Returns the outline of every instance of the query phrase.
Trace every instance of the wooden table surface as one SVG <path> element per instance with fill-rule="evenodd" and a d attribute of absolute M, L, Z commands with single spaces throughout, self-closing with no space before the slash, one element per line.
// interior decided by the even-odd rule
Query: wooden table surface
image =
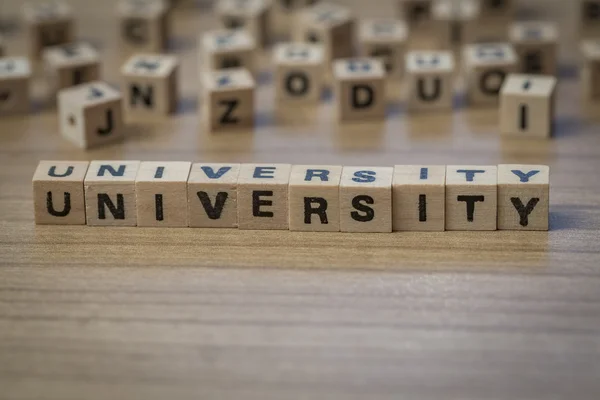
<path fill-rule="evenodd" d="M 258 126 L 255 132 L 212 135 L 203 132 L 197 110 L 198 78 L 197 33 L 218 26 L 207 8 L 179 7 L 172 12 L 173 34 L 169 49 L 182 57 L 181 102 L 177 116 L 144 124 L 131 124 L 125 143 L 85 152 L 62 140 L 58 132 L 56 112 L 41 74 L 35 79 L 35 108 L 28 117 L 1 118 L 0 127 L 0 399 L 345 399 L 599 399 L 600 387 L 600 108 L 580 101 L 573 8 L 571 1 L 528 1 L 522 14 L 555 20 L 561 25 L 561 80 L 559 84 L 555 139 L 547 141 L 505 140 L 498 137 L 496 109 L 467 109 L 459 97 L 455 113 L 408 115 L 396 85 L 390 84 L 390 116 L 384 124 L 336 125 L 331 98 L 319 107 L 276 110 L 267 62 L 259 86 Z M 322 234 L 225 230 L 34 226 L 30 179 L 39 159 L 91 160 L 114 159 L 313 163 L 350 165 L 543 163 L 551 166 L 550 232 L 472 232 L 369 234 Z M 97 2 L 73 1 L 80 36 L 101 48 L 107 82 L 118 83 L 121 62 L 114 19 L 114 0 Z M 347 1 L 361 17 L 391 15 L 391 1 Z M 23 26 L 7 33 L 9 54 L 25 54 Z M 0 9 L 5 23 L 14 20 L 20 0 L 3 0 Z"/>

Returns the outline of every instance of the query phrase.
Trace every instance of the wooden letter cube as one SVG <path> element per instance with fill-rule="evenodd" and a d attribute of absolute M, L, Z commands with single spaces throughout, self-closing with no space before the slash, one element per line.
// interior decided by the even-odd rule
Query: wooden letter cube
<path fill-rule="evenodd" d="M 212 71 L 224 69 L 233 69 L 244 68 L 251 72 L 253 75 L 257 73 L 256 52 L 256 45 L 254 40 L 249 33 L 241 30 L 223 30 L 204 33 L 201 39 L 201 54 L 203 58 L 201 61 L 205 71 Z"/>
<path fill-rule="evenodd" d="M 392 232 L 392 189 L 393 167 L 348 167 L 344 166 L 340 186 L 340 226 L 342 232 Z"/>
<path fill-rule="evenodd" d="M 325 72 L 324 55 L 322 46 L 318 45 L 301 43 L 284 43 L 276 46 L 274 50 L 274 57 L 276 69 L 275 74 L 275 80 L 276 94 L 278 102 L 283 101 L 306 102 L 315 103 L 319 101 L 321 97 L 321 92 L 323 85 L 323 76 Z"/>
<path fill-rule="evenodd" d="M 271 2 L 267 0 L 218 0 L 216 10 L 224 27 L 228 29 L 244 29 L 253 37 L 257 46 L 263 48 L 269 45 L 271 41 L 270 23 L 270 17 L 272 6 Z"/>
<path fill-rule="evenodd" d="M 291 165 L 287 164 L 242 164 L 238 181 L 238 217 L 239 229 L 282 230 L 289 230 L 289 214 L 288 193 Z"/>
<path fill-rule="evenodd" d="M 205 91 L 204 108 L 204 116 L 205 122 L 209 131 L 218 131 L 244 128 L 249 129 L 253 128 L 254 124 L 254 107 L 255 85 L 253 78 L 247 70 L 243 69 L 232 69 L 205 73 L 204 79 L 204 87 Z"/>
<path fill-rule="evenodd" d="M 84 179 L 88 168 L 89 162 L 51 161 L 40 161 L 33 177 L 33 194 L 35 217 L 36 224 L 84 225 L 86 221 L 84 191 Z"/>
<path fill-rule="evenodd" d="M 293 231 L 340 232 L 340 182 L 342 171 L 342 166 L 311 166 L 293 165 L 289 185 L 289 229 Z"/>
<path fill-rule="evenodd" d="M 375 59 L 366 58 L 362 59 L 346 59 L 336 61 L 334 65 L 335 93 L 338 117 L 340 121 L 352 121 L 368 119 L 384 119 L 386 112 L 385 71 L 381 61 Z"/>
<path fill-rule="evenodd" d="M 189 227 L 216 228 L 236 228 L 238 224 L 238 211 L 237 206 L 238 178 L 240 170 L 240 164 L 212 164 L 194 163 L 188 181 L 188 203 Z"/>
<path fill-rule="evenodd" d="M 600 0 L 580 0 L 579 11 L 579 26 L 580 36 L 583 38 L 596 38 L 600 37 Z"/>
<path fill-rule="evenodd" d="M 532 230 L 547 231 L 549 216 L 549 167 L 541 165 L 498 165 L 498 230 Z"/>
<path fill-rule="evenodd" d="M 85 197 L 87 226 L 136 226 L 137 220 L 135 183 L 140 163 L 139 161 L 91 161 L 85 179 Z"/>
<path fill-rule="evenodd" d="M 431 165 L 399 165 L 394 167 L 393 190 L 393 231 L 445 231 L 445 187 L 446 167 Z"/>
<path fill-rule="evenodd" d="M 587 100 L 600 99 L 600 39 L 595 40 L 586 40 L 582 42 L 581 49 L 583 56 L 583 65 L 581 73 L 584 97 Z"/>
<path fill-rule="evenodd" d="M 0 116 L 5 115 L 24 113 L 28 112 L 30 107 L 30 95 L 29 90 L 31 75 L 31 67 L 29 62 L 26 58 L 20 57 L 8 57 L 4 58 L 0 58 Z"/>
<path fill-rule="evenodd" d="M 488 231 L 497 229 L 497 166 L 447 166 L 446 173 L 446 230 L 451 231 Z"/>
<path fill-rule="evenodd" d="M 399 0 L 399 15 L 408 25 L 411 32 L 427 29 L 431 26 L 433 2 L 432 0 Z"/>
<path fill-rule="evenodd" d="M 47 72 L 53 84 L 53 90 L 59 90 L 73 86 L 98 80 L 101 73 L 100 58 L 96 50 L 87 43 L 72 43 L 47 48 L 44 52 L 43 56 Z"/>
<path fill-rule="evenodd" d="M 161 52 L 166 46 L 168 37 L 167 6 L 163 1 L 157 0 L 121 0 L 118 4 L 118 15 L 120 19 L 121 27 L 121 42 L 124 49 L 129 52 Z"/>
<path fill-rule="evenodd" d="M 438 110 L 442 109 L 451 110 L 453 103 L 453 74 L 455 66 L 454 61 L 454 57 L 451 52 L 447 51 L 428 52 L 418 51 L 412 51 L 407 53 L 406 58 L 406 70 L 408 90 L 407 104 L 410 111 L 426 110 Z"/>
<path fill-rule="evenodd" d="M 315 4 L 320 0 L 273 0 L 274 6 L 271 15 L 271 19 L 270 23 L 272 27 L 272 32 L 275 36 L 287 39 L 291 38 L 293 31 L 297 16 L 302 9 Z"/>
<path fill-rule="evenodd" d="M 124 107 L 128 116 L 143 118 L 154 115 L 168 115 L 176 110 L 178 97 L 178 61 L 176 56 L 156 54 L 140 54 L 130 58 L 122 68 L 122 72 L 124 83 Z"/>
<path fill-rule="evenodd" d="M 520 65 L 519 72 L 529 74 L 557 75 L 557 53 L 558 31 L 556 27 L 553 23 L 531 21 L 515 23 L 510 27 L 509 35 L 518 56 Z"/>
<path fill-rule="evenodd" d="M 43 48 L 68 43 L 73 41 L 75 36 L 74 27 L 74 20 L 71 9 L 66 2 L 58 1 L 50 1 L 39 3 L 26 3 L 23 9 L 25 22 L 27 27 L 29 46 L 29 55 L 32 60 L 37 60 L 41 56 Z"/>
<path fill-rule="evenodd" d="M 504 22 L 508 22 L 513 20 L 515 12 L 516 7 L 516 0 L 478 0 L 480 8 L 480 15 L 484 22 L 489 22 L 493 20 L 499 20 Z"/>
<path fill-rule="evenodd" d="M 61 133 L 64 137 L 80 147 L 85 149 L 122 139 L 124 135 L 124 126 L 122 116 L 121 94 L 104 82 L 93 82 L 88 84 L 81 85 L 60 91 L 58 95 L 59 121 Z"/>
<path fill-rule="evenodd" d="M 490 43 L 486 44 L 475 44 L 466 46 L 464 50 L 464 62 L 467 84 L 467 97 L 471 105 L 497 105 L 499 101 L 499 94 L 506 76 L 509 74 L 517 72 L 518 64 L 517 56 L 511 44 L 505 43 Z"/>
<path fill-rule="evenodd" d="M 359 31 L 359 41 L 361 49 L 361 54 L 366 57 L 371 57 L 376 58 L 383 62 L 387 73 L 391 75 L 399 76 L 402 75 L 404 68 L 404 58 L 407 36 L 407 29 L 405 23 L 397 20 L 389 19 L 371 19 L 360 22 Z"/>
<path fill-rule="evenodd" d="M 500 124 L 500 134 L 505 135 L 515 135 L 523 137 L 548 137 L 552 135 L 554 112 L 554 96 L 556 85 L 556 78 L 549 76 L 532 76 L 515 74 L 508 76 L 501 91 L 499 114 Z"/>

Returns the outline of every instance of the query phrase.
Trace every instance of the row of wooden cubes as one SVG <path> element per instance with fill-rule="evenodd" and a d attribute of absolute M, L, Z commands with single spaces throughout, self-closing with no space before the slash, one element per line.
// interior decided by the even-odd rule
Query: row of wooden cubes
<path fill-rule="evenodd" d="M 374 232 L 468 230 L 547 230 L 549 209 L 549 167 L 540 165 L 454 166 L 421 165 L 386 167 L 351 167 L 345 166 L 270 164 L 215 164 L 180 162 L 103 161 L 82 162 L 60 161 L 40 161 L 33 178 L 33 193 L 36 224 L 174 227 L 198 227 L 311 231 Z"/>

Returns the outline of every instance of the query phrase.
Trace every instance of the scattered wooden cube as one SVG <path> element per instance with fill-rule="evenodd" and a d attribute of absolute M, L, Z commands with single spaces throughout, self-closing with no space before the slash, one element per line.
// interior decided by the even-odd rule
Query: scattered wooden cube
<path fill-rule="evenodd" d="M 342 166 L 329 166 L 317 165 L 311 166 L 293 165 L 291 172 L 289 186 L 289 229 L 293 231 L 340 232 L 340 182 L 342 171 Z"/>
<path fill-rule="evenodd" d="M 549 216 L 549 167 L 541 165 L 498 165 L 498 230 L 526 230 L 547 231 Z"/>
<path fill-rule="evenodd" d="M 23 57 L 6 57 L 0 59 L 0 116 L 7 115 L 25 113 L 29 111 L 30 105 L 30 99 L 29 88 L 31 76 L 31 66 L 29 60 Z"/>
<path fill-rule="evenodd" d="M 340 121 L 352 121 L 368 119 L 384 119 L 386 111 L 385 70 L 382 61 L 370 58 L 357 58 L 355 59 L 344 59 L 336 61 L 334 65 L 335 93 L 337 110 L 337 114 Z"/>
<path fill-rule="evenodd" d="M 583 55 L 583 66 L 581 72 L 584 97 L 587 100 L 600 99 L 600 39 L 594 40 L 584 40 L 581 44 L 581 51 Z"/>
<path fill-rule="evenodd" d="M 432 0 L 398 0 L 399 8 L 399 17 L 407 23 L 410 31 L 412 32 L 423 29 L 428 29 L 431 27 L 433 2 Z"/>
<path fill-rule="evenodd" d="M 211 72 L 207 72 L 204 76 L 204 84 L 205 96 L 203 110 L 205 122 L 209 131 L 216 131 L 236 129 L 252 129 L 254 125 L 255 99 L 255 85 L 254 80 L 249 72 L 245 69 L 229 69 Z"/>
<path fill-rule="evenodd" d="M 340 227 L 342 232 L 392 232 L 392 187 L 393 167 L 350 167 L 344 166 L 340 183 Z"/>
<path fill-rule="evenodd" d="M 291 165 L 287 164 L 242 164 L 238 180 L 238 219 L 239 229 L 250 229 L 285 230 L 289 229 L 289 214 L 288 193 Z"/>
<path fill-rule="evenodd" d="M 123 76 L 124 92 L 124 109 L 128 116 L 145 117 L 155 115 L 167 115 L 176 111 L 178 98 L 178 77 L 179 63 L 176 56 L 158 54 L 139 54 L 130 58 L 122 68 L 121 72 Z"/>
<path fill-rule="evenodd" d="M 404 58 L 407 36 L 407 31 L 406 24 L 402 21 L 391 19 L 369 19 L 361 22 L 359 26 L 359 42 L 362 56 L 376 58 L 383 62 L 387 73 L 396 76 L 402 75 L 404 68 Z"/>
<path fill-rule="evenodd" d="M 84 181 L 85 191 L 86 217 L 87 225 L 94 226 L 137 226 L 137 220 L 135 183 L 140 163 L 139 161 L 91 161 Z"/>
<path fill-rule="evenodd" d="M 488 43 L 484 44 L 476 44 L 466 46 L 463 53 L 467 87 L 467 96 L 468 100 L 471 105 L 497 105 L 499 101 L 499 94 L 506 76 L 509 74 L 517 72 L 518 64 L 518 60 L 512 45 L 505 43 Z"/>
<path fill-rule="evenodd" d="M 516 0 L 478 0 L 479 4 L 481 18 L 486 22 L 493 20 L 499 20 L 506 23 L 513 20 L 515 14 L 516 8 Z"/>
<path fill-rule="evenodd" d="M 240 164 L 214 164 L 194 163 L 192 167 L 188 181 L 188 203 L 189 227 L 216 228 L 236 228 L 238 224 L 237 198 L 238 180 L 240 169 Z"/>
<path fill-rule="evenodd" d="M 446 173 L 446 230 L 451 231 L 459 230 L 464 231 L 488 231 L 497 229 L 497 166 L 447 166 Z"/>
<path fill-rule="evenodd" d="M 167 5 L 163 1 L 157 0 L 120 0 L 118 4 L 118 16 L 120 20 L 121 28 L 120 32 L 121 44 L 126 51 L 133 52 L 160 52 L 166 48 L 168 37 Z"/>
<path fill-rule="evenodd" d="M 557 80 L 551 76 L 527 75 L 514 74 L 507 77 L 501 90 L 499 111 L 500 131 L 501 135 L 515 135 L 523 137 L 548 137 L 552 135 L 554 112 L 554 98 Z"/>
<path fill-rule="evenodd" d="M 122 99 L 120 93 L 105 83 L 97 81 L 62 90 L 58 94 L 58 105 L 59 123 L 62 136 L 80 147 L 85 149 L 113 142 L 124 137 L 124 126 L 122 116 Z"/>
<path fill-rule="evenodd" d="M 406 56 L 406 70 L 408 90 L 407 104 L 410 111 L 431 110 L 452 109 L 453 101 L 453 75 L 455 66 L 453 53 L 447 51 L 409 51 Z"/>
<path fill-rule="evenodd" d="M 66 2 L 60 1 L 50 1 L 39 3 L 26 3 L 23 8 L 24 18 L 26 24 L 29 46 L 29 55 L 32 60 L 37 60 L 41 56 L 43 48 L 69 43 L 73 41 L 75 37 L 74 20 L 70 6 Z"/>
<path fill-rule="evenodd" d="M 272 3 L 267 0 L 218 0 L 216 6 L 216 11 L 224 28 L 229 29 L 244 29 L 253 37 L 257 46 L 263 48 L 269 45 L 271 41 L 271 37 L 270 16 L 272 8 Z"/>
<path fill-rule="evenodd" d="M 532 21 L 528 22 L 519 22 L 512 25 L 509 32 L 510 39 L 514 46 L 520 61 L 520 67 L 519 72 L 529 74 L 556 75 L 557 71 L 557 54 L 558 32 L 555 24 L 547 22 Z"/>
<path fill-rule="evenodd" d="M 303 9 L 309 6 L 316 4 L 319 0 L 274 0 L 273 9 L 271 17 L 271 24 L 273 32 L 276 36 L 288 39 L 291 37 L 298 13 Z"/>
<path fill-rule="evenodd" d="M 39 224 L 86 225 L 84 192 L 84 180 L 89 163 L 80 161 L 40 161 L 33 177 L 33 194 L 35 222 Z"/>
<path fill-rule="evenodd" d="M 596 38 L 600 37 L 600 0 L 580 0 L 579 11 L 579 30 L 581 38 Z"/>
<path fill-rule="evenodd" d="M 44 51 L 43 56 L 47 72 L 55 90 L 60 90 L 69 87 L 91 82 L 100 79 L 101 71 L 100 58 L 98 53 L 93 47 L 86 43 L 81 42 L 79 43 L 72 43 L 56 46 L 49 47 Z"/>
<path fill-rule="evenodd" d="M 437 165 L 396 165 L 394 170 L 392 194 L 393 202 L 393 231 L 445 231 L 445 195 L 446 167 Z"/>
<path fill-rule="evenodd" d="M 206 71 L 210 71 L 234 68 L 245 68 L 254 75 L 257 71 L 256 56 L 256 44 L 253 38 L 248 32 L 240 30 L 219 30 L 204 33 L 201 38 L 201 54 L 203 58 L 201 62 Z"/>
<path fill-rule="evenodd" d="M 302 43 L 284 43 L 276 46 L 274 50 L 275 74 L 275 91 L 278 102 L 283 101 L 306 102 L 317 103 L 320 99 L 323 86 L 323 76 L 325 71 L 324 56 L 323 49 L 321 45 Z"/>
<path fill-rule="evenodd" d="M 191 166 L 191 162 L 141 162 L 135 182 L 137 220 L 137 226 L 160 227 L 188 227 L 187 203 L 187 182 Z"/>

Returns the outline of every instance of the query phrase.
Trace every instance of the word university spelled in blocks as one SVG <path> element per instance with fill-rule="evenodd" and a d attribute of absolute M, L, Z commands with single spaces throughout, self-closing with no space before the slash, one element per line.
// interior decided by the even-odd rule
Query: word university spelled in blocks
<path fill-rule="evenodd" d="M 59 122 L 62 136 L 82 148 L 88 148 L 109 143 L 124 138 L 124 125 L 122 117 L 122 100 L 119 92 L 103 82 L 92 82 L 60 91 L 58 95 Z"/>
<path fill-rule="evenodd" d="M 86 225 L 86 218 L 84 192 L 84 180 L 88 168 L 89 162 L 51 161 L 40 161 L 33 177 L 33 195 L 35 220 L 36 224 L 51 224 Z"/>
<path fill-rule="evenodd" d="M 360 23 L 358 36 L 361 49 L 361 54 L 366 57 L 372 57 L 378 59 L 383 62 L 387 73 L 391 75 L 400 76 L 404 70 L 404 58 L 407 36 L 407 31 L 406 24 L 401 21 L 390 19 L 370 19 Z"/>
<path fill-rule="evenodd" d="M 323 77 L 325 70 L 323 47 L 318 45 L 303 43 L 284 43 L 276 46 L 274 50 L 274 58 L 276 67 L 275 76 L 276 96 L 278 101 L 287 101 L 316 103 L 320 100 L 323 83 Z"/>
<path fill-rule="evenodd" d="M 242 164 L 238 180 L 238 219 L 239 229 L 280 230 L 289 230 L 289 212 L 288 193 L 291 168 L 290 164 Z"/>
<path fill-rule="evenodd" d="M 23 57 L 6 57 L 0 59 L 0 116 L 7 115 L 25 113 L 29 111 L 30 105 L 30 96 L 29 89 L 31 77 L 31 66 L 29 60 Z"/>
<path fill-rule="evenodd" d="M 498 165 L 498 230 L 533 230 L 548 231 L 549 206 L 549 167 L 540 165 Z"/>
<path fill-rule="evenodd" d="M 592 100 L 600 98 L 600 39 L 594 40 L 586 40 L 581 43 L 581 51 L 583 55 L 583 66 L 581 71 L 584 96 L 585 100 Z"/>
<path fill-rule="evenodd" d="M 75 36 L 74 29 L 74 20 L 71 9 L 67 3 L 59 1 L 48 1 L 50 2 L 32 3 L 26 3 L 23 9 L 25 22 L 27 26 L 29 44 L 30 48 L 29 55 L 32 60 L 37 60 L 41 55 L 44 48 L 68 43 L 73 41 Z"/>
<path fill-rule="evenodd" d="M 335 92 L 338 120 L 343 121 L 352 121 L 368 119 L 384 120 L 386 111 L 385 71 L 381 61 L 374 59 L 365 58 L 363 59 L 345 59 L 336 61 L 334 65 Z"/>
<path fill-rule="evenodd" d="M 520 67 L 519 72 L 529 74 L 556 75 L 557 69 L 557 60 L 558 30 L 553 23 L 545 22 L 530 21 L 514 23 L 510 28 L 509 36 L 519 58 Z"/>
<path fill-rule="evenodd" d="M 201 38 L 201 47 L 200 54 L 203 59 L 201 63 L 204 67 L 204 71 L 211 71 L 232 68 L 245 68 L 254 75 L 257 71 L 256 60 L 256 42 L 249 33 L 241 30 L 218 30 L 204 33 Z"/>
<path fill-rule="evenodd" d="M 579 28 L 581 37 L 586 38 L 600 38 L 600 0 L 579 0 L 580 3 L 579 8 Z"/>
<path fill-rule="evenodd" d="M 132 57 L 126 62 L 121 71 L 124 82 L 124 108 L 128 116 L 141 117 L 156 115 L 168 115 L 176 110 L 178 94 L 178 74 L 179 64 L 176 56 L 157 54 L 140 54 Z"/>
<path fill-rule="evenodd" d="M 238 129 L 249 129 L 254 126 L 255 102 L 255 83 L 250 73 L 245 69 L 230 69 L 218 71 L 209 72 L 204 75 L 204 88 L 205 92 L 204 105 L 204 110 L 205 122 L 209 131 L 216 131 Z"/>
<path fill-rule="evenodd" d="M 43 56 L 47 72 L 53 84 L 54 89 L 58 90 L 100 79 L 100 58 L 97 51 L 93 47 L 86 43 L 71 43 L 63 45 L 50 47 L 45 50 Z"/>
<path fill-rule="evenodd" d="M 551 76 L 534 76 L 515 74 L 509 76 L 506 80 L 501 91 L 499 114 L 500 122 L 500 134 L 505 135 L 515 135 L 525 137 L 541 137 L 546 138 L 552 136 L 554 112 L 554 97 L 557 79 Z"/>
<path fill-rule="evenodd" d="M 118 4 L 118 13 L 121 23 L 121 43 L 125 50 L 132 52 L 136 51 L 155 52 L 159 52 L 165 49 L 168 36 L 167 5 L 161 0 L 121 0 Z"/>
<path fill-rule="evenodd" d="M 393 231 L 445 231 L 445 194 L 446 166 L 406 165 L 399 165 L 394 167 L 393 186 Z"/>
<path fill-rule="evenodd" d="M 137 220 L 137 226 L 164 227 L 188 227 L 187 203 L 187 183 L 191 166 L 191 162 L 141 162 L 135 181 Z"/>
<path fill-rule="evenodd" d="M 84 181 L 85 193 L 86 215 L 87 225 L 106 226 L 137 226 L 137 220 L 135 183 L 140 163 L 140 161 L 91 161 Z"/>
<path fill-rule="evenodd" d="M 271 41 L 271 35 L 269 22 L 272 5 L 270 0 L 218 0 L 216 6 L 216 11 L 224 27 L 228 29 L 243 29 L 250 33 L 258 46 L 263 48 L 269 45 Z"/>
<path fill-rule="evenodd" d="M 446 166 L 446 230 L 482 231 L 497 230 L 497 166 Z"/>
<path fill-rule="evenodd" d="M 342 172 L 342 177 L 340 183 L 340 227 L 342 232 L 392 232 L 392 190 L 393 168 L 389 167 L 350 167 L 344 166 Z"/>
<path fill-rule="evenodd" d="M 468 100 L 471 105 L 497 105 L 499 100 L 499 94 L 505 79 L 508 74 L 517 73 L 518 63 L 517 57 L 512 45 L 505 43 L 489 43 L 487 44 L 475 44 L 466 46 L 463 53 L 465 70 L 467 82 L 467 96 Z"/>
<path fill-rule="evenodd" d="M 296 165 L 292 167 L 289 185 L 289 229 L 293 231 L 340 232 L 340 183 L 342 171 L 342 166 L 308 166 Z"/>
<path fill-rule="evenodd" d="M 218 228 L 236 228 L 238 224 L 237 194 L 238 188 L 237 184 L 240 170 L 240 164 L 212 164 L 194 163 L 192 167 L 188 181 L 188 203 L 189 227 Z"/>
<path fill-rule="evenodd" d="M 406 70 L 408 90 L 407 101 L 409 110 L 413 111 L 426 110 L 451 110 L 453 102 L 453 75 L 455 66 L 453 53 L 446 51 L 431 51 L 427 52 L 419 51 L 412 51 L 407 53 L 406 58 Z"/>

